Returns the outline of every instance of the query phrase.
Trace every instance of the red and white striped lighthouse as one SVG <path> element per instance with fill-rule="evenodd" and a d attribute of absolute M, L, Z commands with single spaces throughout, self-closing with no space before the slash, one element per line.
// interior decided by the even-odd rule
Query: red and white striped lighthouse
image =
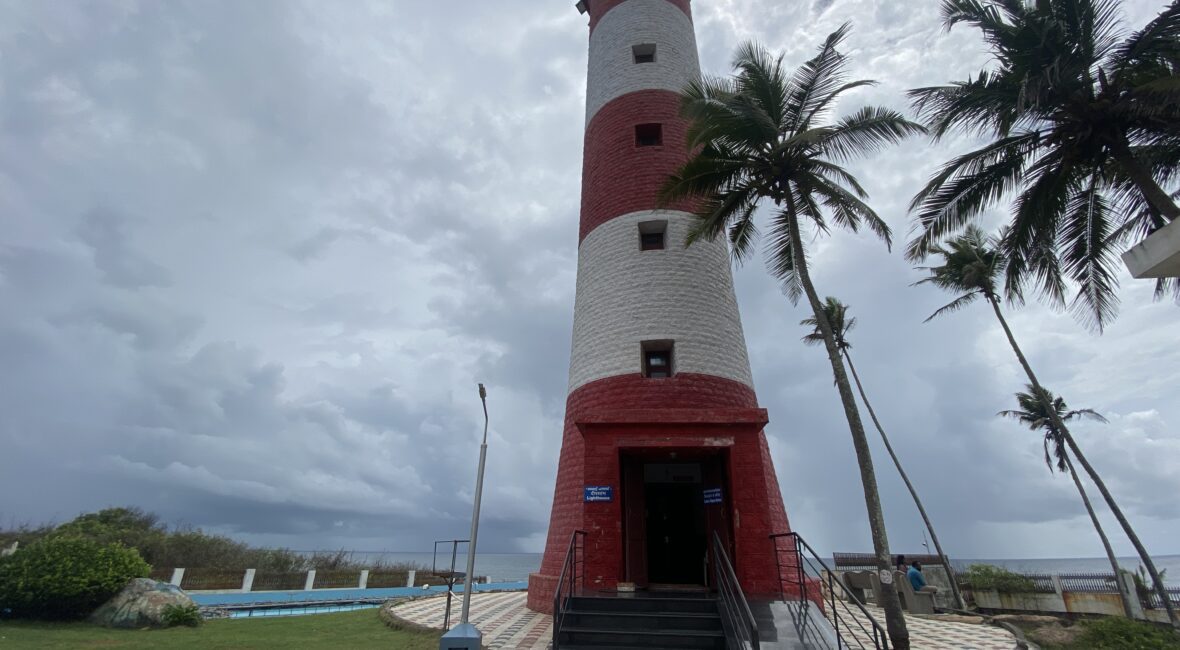
<path fill-rule="evenodd" d="M 668 174 L 686 160 L 685 121 L 679 117 L 678 91 L 700 74 L 689 0 L 582 0 L 577 7 L 590 15 L 590 40 L 576 303 L 564 432 L 546 548 L 540 571 L 529 576 L 529 608 L 548 612 L 573 530 L 586 530 L 584 571 L 587 588 L 611 589 L 628 582 L 641 589 L 661 585 L 709 585 L 710 541 L 716 533 L 727 546 L 746 594 L 772 594 L 779 590 L 771 533 L 788 532 L 787 518 L 763 430 L 768 414 L 758 406 L 732 281 L 726 241 L 684 243 L 693 218 L 684 204 L 659 208 L 657 193 Z"/>

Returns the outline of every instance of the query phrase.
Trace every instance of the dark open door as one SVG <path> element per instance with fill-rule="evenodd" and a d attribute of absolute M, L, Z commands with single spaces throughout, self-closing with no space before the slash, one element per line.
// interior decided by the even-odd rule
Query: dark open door
<path fill-rule="evenodd" d="M 643 461 L 634 457 L 622 456 L 620 460 L 622 468 L 623 481 L 624 551 L 624 581 L 635 583 L 638 587 L 646 587 L 648 583 L 648 571 L 647 566 L 645 504 Z"/>

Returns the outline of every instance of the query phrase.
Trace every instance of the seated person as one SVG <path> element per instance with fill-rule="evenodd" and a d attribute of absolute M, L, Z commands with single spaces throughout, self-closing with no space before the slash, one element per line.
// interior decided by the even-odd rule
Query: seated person
<path fill-rule="evenodd" d="M 924 592 L 933 594 L 938 592 L 938 588 L 927 584 L 925 579 L 921 571 L 921 564 L 917 561 L 913 561 L 907 573 L 907 577 L 911 584 L 914 592 Z"/>

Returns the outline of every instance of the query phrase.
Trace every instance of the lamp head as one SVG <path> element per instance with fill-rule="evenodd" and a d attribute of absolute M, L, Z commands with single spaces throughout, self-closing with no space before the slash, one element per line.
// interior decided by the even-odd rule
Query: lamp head
<path fill-rule="evenodd" d="M 479 394 L 481 399 L 486 399 L 486 394 L 487 396 L 486 390 L 483 384 L 479 382 L 478 387 L 479 385 Z"/>

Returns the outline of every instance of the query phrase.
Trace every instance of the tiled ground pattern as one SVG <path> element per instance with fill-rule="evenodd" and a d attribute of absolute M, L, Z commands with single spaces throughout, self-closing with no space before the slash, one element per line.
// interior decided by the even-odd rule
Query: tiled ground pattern
<path fill-rule="evenodd" d="M 483 632 L 485 645 L 493 649 L 546 650 L 551 639 L 551 617 L 526 609 L 526 592 L 519 592 L 475 593 L 472 598 L 470 620 Z M 990 626 L 925 619 L 907 616 L 913 650 L 1011 650 L 1017 646 L 1014 637 L 1003 629 Z M 393 606 L 390 612 L 400 619 L 416 625 L 442 629 L 446 598 L 441 596 L 413 600 Z M 452 605 L 451 624 L 458 623 L 462 597 L 456 595 Z M 879 621 L 884 621 L 883 610 L 869 606 L 868 611 Z M 860 640 L 865 647 L 872 648 L 871 642 L 865 634 Z M 860 629 L 853 629 L 859 638 Z M 867 621 L 861 623 L 868 627 Z"/>
<path fill-rule="evenodd" d="M 906 623 L 910 634 L 912 650 L 1011 650 L 1017 647 L 1015 637 L 1004 629 L 988 625 L 955 622 L 907 616 Z M 858 625 L 852 627 L 853 635 L 867 648 L 873 647 L 868 635 L 863 633 Z M 872 617 L 883 625 L 884 613 L 882 609 L 870 605 L 866 608 Z M 870 628 L 867 619 L 857 610 L 856 615 L 865 629 Z M 847 625 L 840 630 L 842 635 L 846 636 L 848 632 Z M 841 611 L 841 616 L 845 616 L 846 612 Z"/>
<path fill-rule="evenodd" d="M 534 612 L 526 608 L 526 592 L 517 592 L 477 593 L 472 596 L 470 620 L 483 634 L 485 646 L 494 649 L 513 649 L 544 650 L 552 639 L 551 616 Z M 445 597 L 431 597 L 406 602 L 393 607 L 390 612 L 400 619 L 414 624 L 438 629 L 442 628 L 446 601 Z M 456 624 L 460 618 L 461 595 L 456 594 L 452 604 L 451 624 Z"/>

